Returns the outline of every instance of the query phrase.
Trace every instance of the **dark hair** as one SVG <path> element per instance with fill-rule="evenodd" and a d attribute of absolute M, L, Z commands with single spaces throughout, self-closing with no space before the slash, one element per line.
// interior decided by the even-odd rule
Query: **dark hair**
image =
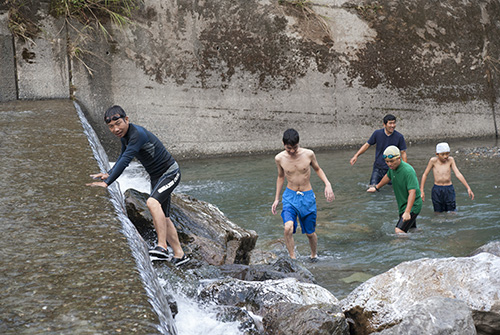
<path fill-rule="evenodd" d="M 283 141 L 284 145 L 289 145 L 294 146 L 299 143 L 299 133 L 294 129 L 289 129 L 285 131 L 283 135 Z"/>
<path fill-rule="evenodd" d="M 107 110 L 104 115 L 104 121 L 107 123 L 111 122 L 111 121 L 126 117 L 125 111 L 119 106 L 118 105 L 114 105 Z"/>
<path fill-rule="evenodd" d="M 387 124 L 389 120 L 390 121 L 396 121 L 396 117 L 395 116 L 391 114 L 387 114 L 384 118 L 383 120 L 384 124 Z"/>

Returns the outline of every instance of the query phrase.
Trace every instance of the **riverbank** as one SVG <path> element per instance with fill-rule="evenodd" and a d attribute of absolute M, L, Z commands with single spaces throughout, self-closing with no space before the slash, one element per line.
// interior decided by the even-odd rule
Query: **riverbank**
<path fill-rule="evenodd" d="M 472 158 L 480 157 L 481 158 L 500 158 L 500 147 L 494 146 L 492 147 L 479 147 L 468 149 L 460 149 L 456 151 L 459 153 L 468 156 Z"/>

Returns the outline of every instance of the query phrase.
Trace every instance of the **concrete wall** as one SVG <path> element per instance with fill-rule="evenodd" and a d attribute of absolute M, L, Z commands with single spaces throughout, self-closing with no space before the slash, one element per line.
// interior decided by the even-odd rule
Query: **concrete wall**
<path fill-rule="evenodd" d="M 116 143 L 102 124 L 102 114 L 111 104 L 119 104 L 127 111 L 132 121 L 145 126 L 159 136 L 177 157 L 193 157 L 217 154 L 246 153 L 281 149 L 281 133 L 290 126 L 300 131 L 302 145 L 311 147 L 357 145 L 365 142 L 373 130 L 381 127 L 384 114 L 391 113 L 398 117 L 398 129 L 411 141 L 429 139 L 438 141 L 453 137 L 495 136 L 494 113 L 499 107 L 496 97 L 499 92 L 500 28 L 494 23 L 500 21 L 500 4 L 493 0 L 476 2 L 449 0 L 439 2 L 406 0 L 397 1 L 357 2 L 314 0 L 312 8 L 302 8 L 272 0 L 171 1 L 147 0 L 134 16 L 135 23 L 123 29 L 108 25 L 114 40 L 106 42 L 97 38 L 86 44 L 74 29 L 58 21 L 42 20 L 47 35 L 35 46 L 16 46 L 19 98 L 67 96 L 71 86 L 75 97 L 86 110 L 104 143 Z M 88 51 L 68 63 L 62 55 L 68 52 L 58 38 L 68 33 L 70 44 Z M 38 59 L 48 59 L 44 65 L 20 61 L 19 50 L 26 47 Z M 49 87 L 40 91 L 40 76 Z M 33 81 L 23 81 L 29 76 Z"/>
<path fill-rule="evenodd" d="M 6 12 L 0 14 L 0 84 L 0 101 L 8 101 L 17 99 L 16 74 L 16 67 L 14 53 L 14 39 L 8 29 L 8 16 Z"/>

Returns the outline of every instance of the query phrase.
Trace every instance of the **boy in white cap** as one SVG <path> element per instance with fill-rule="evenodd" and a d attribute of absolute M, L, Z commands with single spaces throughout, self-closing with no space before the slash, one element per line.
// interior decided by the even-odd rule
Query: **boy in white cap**
<path fill-rule="evenodd" d="M 389 168 L 386 174 L 379 183 L 371 187 L 366 191 L 372 193 L 377 191 L 382 187 L 392 181 L 394 192 L 398 206 L 400 216 L 395 228 L 396 234 L 407 233 L 410 228 L 416 228 L 416 219 L 422 207 L 422 201 L 417 176 L 415 171 L 411 165 L 401 160 L 401 153 L 397 146 L 388 146 L 383 153 L 383 157 Z"/>
<path fill-rule="evenodd" d="M 432 189 L 432 200 L 435 213 L 436 212 L 456 211 L 455 193 L 451 178 L 451 170 L 453 170 L 456 176 L 463 184 L 467 189 L 469 197 L 473 200 L 474 199 L 474 195 L 465 178 L 459 170 L 455 162 L 454 158 L 450 156 L 450 148 L 447 142 L 437 143 L 436 150 L 436 157 L 432 157 L 429 161 L 428 165 L 422 176 L 420 188 L 422 200 L 425 200 L 424 187 L 427 177 L 427 176 L 431 169 L 433 170 L 434 180 L 434 185 Z"/>

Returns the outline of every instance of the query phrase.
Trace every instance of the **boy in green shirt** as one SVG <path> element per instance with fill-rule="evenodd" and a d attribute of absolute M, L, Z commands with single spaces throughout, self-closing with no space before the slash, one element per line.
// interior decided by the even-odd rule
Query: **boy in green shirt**
<path fill-rule="evenodd" d="M 420 190 L 417 176 L 415 171 L 411 165 L 401 160 L 399 149 L 395 146 L 390 146 L 385 149 L 383 156 L 384 159 L 389 168 L 388 172 L 374 188 L 368 190 L 372 193 L 377 191 L 382 187 L 392 181 L 393 187 L 399 210 L 400 217 L 395 229 L 396 234 L 405 233 L 411 228 L 416 228 L 416 219 L 422 207 L 421 191 Z"/>

